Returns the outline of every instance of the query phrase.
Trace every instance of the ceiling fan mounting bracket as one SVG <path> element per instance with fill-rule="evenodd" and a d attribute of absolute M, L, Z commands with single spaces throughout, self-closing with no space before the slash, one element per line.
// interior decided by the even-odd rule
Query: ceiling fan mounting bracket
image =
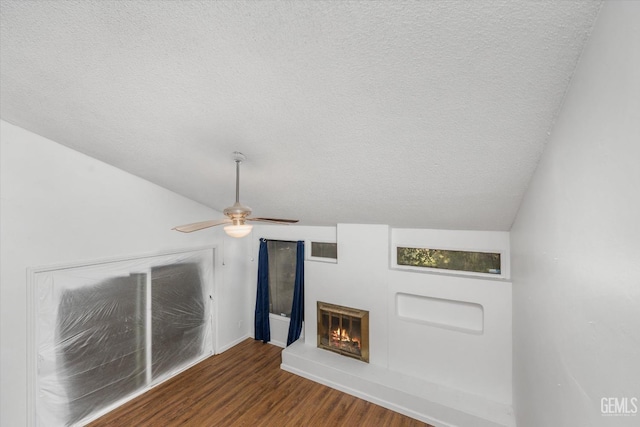
<path fill-rule="evenodd" d="M 246 160 L 246 156 L 242 153 L 238 151 L 234 151 L 236 152 L 233 152 L 233 157 L 234 161 L 240 163 Z"/>

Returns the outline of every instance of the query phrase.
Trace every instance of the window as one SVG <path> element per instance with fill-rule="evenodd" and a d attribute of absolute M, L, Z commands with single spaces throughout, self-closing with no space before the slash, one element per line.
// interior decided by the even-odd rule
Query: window
<path fill-rule="evenodd" d="M 36 424 L 59 425 L 83 425 L 88 420 L 131 395 L 145 391 L 213 352 L 211 327 L 213 278 L 212 250 L 201 250 L 113 261 L 108 261 L 70 267 L 66 266 L 34 272 L 34 353 L 30 358 L 34 364 L 34 375 L 30 389 Z"/>
<path fill-rule="evenodd" d="M 286 317 L 290 317 L 292 307 L 296 268 L 296 258 L 297 242 L 269 240 L 267 243 L 267 247 L 269 259 L 269 289 L 270 313 Z"/>
<path fill-rule="evenodd" d="M 311 242 L 311 257 L 320 258 L 337 259 L 337 243 L 317 242 Z"/>
<path fill-rule="evenodd" d="M 423 248 L 397 247 L 397 264 L 399 265 L 470 272 L 501 275 L 501 253 L 496 253 L 446 250 Z"/>

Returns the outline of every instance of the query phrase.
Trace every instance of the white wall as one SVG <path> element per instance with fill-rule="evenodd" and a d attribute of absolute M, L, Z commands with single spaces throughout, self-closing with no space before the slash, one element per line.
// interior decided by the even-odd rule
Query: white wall
<path fill-rule="evenodd" d="M 221 258 L 218 264 L 218 270 L 222 276 L 217 287 L 217 300 L 218 324 L 216 336 L 217 340 L 216 352 L 223 352 L 245 339 L 253 336 L 253 312 L 248 302 L 255 297 L 250 286 L 251 268 L 251 242 L 250 237 L 240 239 L 227 236 L 224 232 L 222 227 L 216 227 L 215 232 L 219 237 Z M 220 213 L 215 217 L 222 217 Z"/>
<path fill-rule="evenodd" d="M 426 247 L 444 242 L 458 249 L 509 252 L 509 240 L 507 232 L 476 232 L 404 229 L 391 231 L 387 225 L 338 224 L 336 232 L 338 251 L 337 263 L 306 261 L 305 266 L 305 346 L 316 347 L 317 331 L 317 300 L 370 311 L 370 363 L 350 371 L 350 375 L 360 375 L 367 381 L 374 377 L 376 383 L 385 383 L 389 378 L 388 388 L 377 392 L 367 388 L 359 389 L 353 381 L 341 388 L 333 377 L 320 378 L 322 382 L 398 410 L 404 405 L 417 406 L 412 417 L 426 410 L 424 405 L 413 405 L 417 400 L 405 397 L 412 393 L 420 399 L 437 399 L 439 404 L 461 406 L 461 410 L 489 419 L 500 420 L 501 425 L 510 425 L 511 386 L 512 380 L 511 357 L 511 283 L 504 278 L 494 279 L 440 273 L 411 271 L 391 268 L 391 250 L 394 242 L 407 242 Z M 396 310 L 396 299 L 399 293 L 413 297 L 430 297 L 455 305 L 459 302 L 482 307 L 480 331 L 472 332 L 457 330 L 446 323 L 439 325 L 399 316 Z M 317 380 L 322 374 L 314 371 L 315 353 L 294 348 L 290 354 L 304 358 L 310 355 L 311 364 L 288 361 L 284 368 Z M 411 384 L 401 391 L 397 387 L 397 374 L 410 379 Z M 304 227 L 291 227 L 299 239 L 308 239 Z M 287 239 L 274 228 L 269 238 Z M 382 397 L 389 389 L 397 390 L 397 397 Z M 424 419 L 433 422 L 435 414 L 424 414 Z M 426 310 L 419 300 L 414 306 L 419 310 Z M 457 415 L 450 412 L 452 422 Z M 508 255 L 504 265 L 508 268 Z"/>
<path fill-rule="evenodd" d="M 309 320 L 305 324 L 305 342 L 313 346 L 317 345 L 317 301 L 346 306 L 369 311 L 370 347 L 370 364 L 381 366 L 388 368 L 388 349 L 387 286 L 389 262 L 389 226 L 383 225 L 337 224 L 337 240 L 338 260 L 337 264 L 317 263 L 307 262 L 305 274 L 305 319 Z"/>
<path fill-rule="evenodd" d="M 220 216 L 221 214 L 155 185 L 1 120 L 0 125 L 0 253 L 1 265 L 0 296 L 0 377 L 0 426 L 24 426 L 27 422 L 27 268 L 55 265 L 206 246 L 221 246 L 220 230 L 209 230 L 185 235 L 171 230 L 171 226 Z M 234 281 L 228 280 L 223 284 L 218 279 L 216 286 L 224 302 L 218 305 L 223 321 L 218 322 L 218 346 L 224 346 L 246 334 L 246 330 L 239 330 L 237 322 L 245 318 L 246 285 L 243 277 L 233 270 L 244 263 L 237 247 L 242 242 L 233 242 L 230 246 L 225 267 L 215 266 L 218 271 L 230 270 L 228 275 L 243 280 L 244 291 L 235 292 Z"/>
<path fill-rule="evenodd" d="M 640 2 L 604 2 L 604 4 L 574 76 L 562 110 L 511 231 L 514 329 L 514 402 L 519 427 L 558 426 L 640 426 L 640 416 L 614 417 L 601 415 L 601 398 L 640 398 Z"/>
<path fill-rule="evenodd" d="M 484 277 L 407 271 L 395 269 L 389 273 L 388 303 L 392 310 L 389 316 L 390 356 L 390 368 L 399 372 L 412 373 L 428 381 L 483 396 L 488 399 L 507 404 L 512 404 L 512 347 L 511 312 L 512 286 L 509 280 L 509 233 L 492 231 L 414 230 L 394 229 L 392 233 L 392 248 L 399 246 L 420 247 L 424 246 L 441 249 L 476 251 L 488 251 L 501 254 L 503 277 Z M 411 296 L 418 301 L 423 297 L 447 303 L 442 309 L 441 317 L 434 319 L 441 325 L 429 324 L 419 321 L 422 316 L 436 315 L 437 307 L 422 303 L 422 315 L 407 318 L 397 311 L 394 300 L 398 294 Z M 479 332 L 455 329 L 455 324 L 463 319 L 465 303 L 481 307 Z"/>

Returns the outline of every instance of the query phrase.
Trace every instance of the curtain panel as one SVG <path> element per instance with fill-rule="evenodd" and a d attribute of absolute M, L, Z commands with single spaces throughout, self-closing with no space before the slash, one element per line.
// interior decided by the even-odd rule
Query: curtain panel
<path fill-rule="evenodd" d="M 265 343 L 270 342 L 269 303 L 269 265 L 267 243 L 266 239 L 261 238 L 260 242 L 258 266 L 258 276 L 254 325 L 255 329 L 255 340 L 261 340 Z"/>
<path fill-rule="evenodd" d="M 287 341 L 287 346 L 299 339 L 301 332 L 304 319 L 304 241 L 297 241 L 296 266 L 296 270 L 294 286 L 294 292 L 290 322 Z"/>

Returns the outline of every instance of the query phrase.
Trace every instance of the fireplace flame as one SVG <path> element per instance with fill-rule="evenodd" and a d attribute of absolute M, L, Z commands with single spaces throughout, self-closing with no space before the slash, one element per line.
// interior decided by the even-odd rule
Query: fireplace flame
<path fill-rule="evenodd" d="M 339 345 L 341 343 L 347 344 L 352 343 L 357 346 L 358 349 L 360 349 L 360 339 L 356 337 L 351 338 L 348 333 L 346 329 L 339 328 L 331 332 L 331 337 L 333 342 Z"/>

